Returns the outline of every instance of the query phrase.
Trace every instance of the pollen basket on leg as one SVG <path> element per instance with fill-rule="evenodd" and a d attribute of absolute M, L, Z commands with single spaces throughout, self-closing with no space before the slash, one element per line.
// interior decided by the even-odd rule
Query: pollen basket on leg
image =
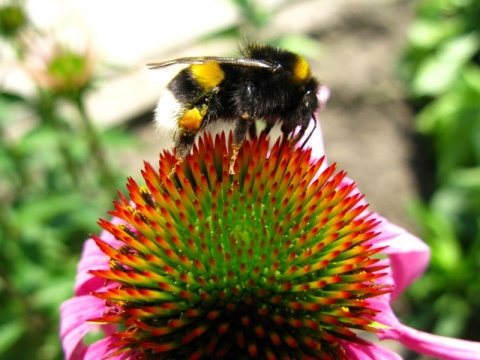
<path fill-rule="evenodd" d="M 184 131 L 188 133 L 192 133 L 198 131 L 201 126 L 205 115 L 208 109 L 207 105 L 203 105 L 200 107 L 195 107 L 191 109 L 186 110 L 178 121 L 179 127 Z"/>

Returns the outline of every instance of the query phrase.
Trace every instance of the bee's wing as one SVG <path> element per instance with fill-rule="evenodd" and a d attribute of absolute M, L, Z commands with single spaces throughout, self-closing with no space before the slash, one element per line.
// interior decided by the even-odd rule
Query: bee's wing
<path fill-rule="evenodd" d="M 203 64 L 208 62 L 215 61 L 221 64 L 230 64 L 243 67 L 249 67 L 264 68 L 273 70 L 277 69 L 278 65 L 268 61 L 255 59 L 237 58 L 221 57 L 208 56 L 204 57 L 188 57 L 180 58 L 163 62 L 153 63 L 146 64 L 151 69 L 156 69 L 178 64 Z"/>

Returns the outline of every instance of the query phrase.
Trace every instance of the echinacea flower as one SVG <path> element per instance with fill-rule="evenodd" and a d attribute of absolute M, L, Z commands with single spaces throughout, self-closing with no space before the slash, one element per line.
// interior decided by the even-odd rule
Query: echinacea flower
<path fill-rule="evenodd" d="M 93 74 L 96 61 L 91 45 L 87 43 L 85 39 L 77 40 L 73 46 L 67 42 L 56 39 L 53 34 L 33 34 L 25 39 L 27 49 L 24 64 L 26 70 L 33 80 L 40 88 L 48 91 L 56 95 L 71 97 L 76 95 L 89 88 L 93 80 Z"/>
<path fill-rule="evenodd" d="M 214 138 L 208 133 L 200 139 L 192 154 L 177 168 L 173 177 L 168 177 L 176 162 L 173 154 L 166 150 L 160 157 L 159 171 L 147 163 L 142 174 L 146 185 L 140 186 L 131 178 L 128 183 L 129 199 L 124 196 L 116 203 L 112 221 L 100 220 L 104 233 L 87 240 L 79 266 L 74 297 L 62 305 L 61 335 L 66 359 L 210 359 L 217 358 L 246 359 L 400 359 L 398 355 L 363 338 L 358 330 L 375 333 L 381 338 L 396 339 L 422 353 L 450 359 L 472 359 L 480 356 L 480 344 L 434 336 L 415 331 L 399 323 L 390 307 L 390 301 L 424 271 L 429 258 L 429 249 L 423 242 L 368 210 L 362 196 L 353 182 L 327 164 L 323 156 L 320 131 L 318 127 L 307 146 L 293 149 L 286 143 L 276 142 L 271 145 L 265 136 L 244 143 L 236 160 L 234 176 L 229 174 L 229 144 L 224 134 Z M 84 339 L 86 334 L 96 329 L 103 338 L 89 345 Z"/>

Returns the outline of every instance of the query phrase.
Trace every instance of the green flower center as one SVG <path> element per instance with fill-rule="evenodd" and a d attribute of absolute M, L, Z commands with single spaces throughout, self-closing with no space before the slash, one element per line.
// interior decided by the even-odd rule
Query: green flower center
<path fill-rule="evenodd" d="M 293 149 L 287 144 L 276 143 L 270 151 L 268 142 L 264 136 L 244 144 L 237 158 L 235 175 L 230 175 L 228 143 L 223 135 L 213 140 L 208 133 L 169 179 L 176 160 L 173 154 L 166 152 L 161 156 L 159 173 L 147 164 L 143 174 L 147 187 L 140 187 L 131 179 L 128 185 L 131 203 L 124 197 L 111 214 L 124 220 L 126 224 L 114 225 L 102 219 L 101 225 L 126 245 L 116 249 L 95 238 L 102 251 L 110 257 L 111 270 L 91 270 L 92 274 L 120 284 L 112 289 L 92 294 L 107 301 L 108 311 L 94 322 L 121 324 L 123 329 L 117 333 L 116 353 L 128 352 L 141 358 L 179 359 L 242 358 L 276 359 L 343 359 L 346 355 L 341 341 L 350 341 L 367 345 L 353 330 L 378 331 L 371 319 L 376 313 L 365 300 L 388 292 L 389 288 L 375 283 L 382 268 L 372 256 L 382 250 L 368 243 L 375 235 L 376 222 L 365 215 L 366 206 L 359 205 L 362 196 L 352 193 L 353 185 L 340 186 L 345 173 L 336 174 L 333 166 L 320 171 L 322 162 L 311 159 L 309 150 Z"/>

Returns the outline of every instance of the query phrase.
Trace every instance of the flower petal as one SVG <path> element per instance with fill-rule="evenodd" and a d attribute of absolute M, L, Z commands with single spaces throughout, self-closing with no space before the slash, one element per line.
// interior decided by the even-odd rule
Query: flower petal
<path fill-rule="evenodd" d="M 81 360 L 95 360 L 104 359 L 108 354 L 112 352 L 112 348 L 110 346 L 119 339 L 109 336 L 96 342 L 90 345 L 85 352 L 84 356 Z M 121 354 L 119 355 L 112 356 L 107 359 L 111 360 L 119 360 L 127 358 L 128 354 Z"/>
<path fill-rule="evenodd" d="M 395 327 L 400 323 L 392 309 L 390 304 L 391 298 L 391 293 L 386 293 L 386 294 L 368 299 L 368 302 L 371 308 L 380 311 L 376 316 L 372 318 L 375 321 L 387 326 L 391 327 Z M 394 281 L 392 277 L 392 269 L 390 266 L 390 260 L 389 258 L 383 259 L 376 264 L 378 266 L 386 266 L 386 268 L 381 271 L 387 274 L 380 278 L 376 279 L 376 283 L 380 285 L 394 284 Z M 382 339 L 381 333 L 377 333 L 378 337 Z"/>
<path fill-rule="evenodd" d="M 376 230 L 381 233 L 372 241 L 378 246 L 387 246 L 383 253 L 389 255 L 392 269 L 393 269 L 392 276 L 394 280 L 395 288 L 391 295 L 391 299 L 395 299 L 415 280 L 424 272 L 428 265 L 430 258 L 430 248 L 424 242 L 401 227 L 393 224 L 383 217 L 376 213 L 371 213 L 369 216 L 377 220 L 381 221 Z M 345 186 L 354 182 L 348 178 L 344 178 L 339 187 Z M 353 194 L 361 193 L 356 186 L 352 193 Z M 361 200 L 358 205 L 366 204 L 366 200 Z M 368 215 L 367 211 L 364 215 Z"/>
<path fill-rule="evenodd" d="M 317 93 L 317 97 L 319 102 L 319 110 L 323 110 L 327 103 L 331 93 L 329 88 L 328 87 L 324 85 L 320 85 L 319 89 Z"/>
<path fill-rule="evenodd" d="M 312 156 L 314 159 L 318 159 L 322 158 L 325 154 L 322 130 L 319 122 L 317 118 L 315 128 L 311 134 L 313 123 L 311 122 L 305 133 L 304 138 L 311 135 L 308 141 L 305 145 L 306 148 L 312 148 Z M 319 107 L 317 110 L 317 117 L 319 116 L 320 111 L 322 111 L 326 105 L 327 102 L 330 95 L 330 91 L 328 87 L 324 86 L 320 86 L 317 96 L 319 103 Z M 298 144 L 302 145 L 305 139 L 301 139 Z M 327 163 L 325 161 L 322 167 L 326 167 Z"/>
<path fill-rule="evenodd" d="M 419 353 L 441 359 L 450 360 L 467 360 L 480 359 L 480 343 L 476 342 L 450 338 L 427 333 L 416 330 L 402 324 L 398 323 L 395 327 L 388 330 L 381 335 L 382 339 L 391 339 L 399 341 L 409 348 Z"/>
<path fill-rule="evenodd" d="M 402 359 L 399 355 L 392 351 L 382 347 L 376 344 L 364 345 L 352 343 L 351 342 L 347 343 L 343 342 L 342 344 L 346 351 L 347 359 L 352 360 L 400 360 Z"/>
<path fill-rule="evenodd" d="M 88 239 L 85 243 L 83 252 L 78 266 L 77 275 L 75 283 L 75 293 L 77 296 L 88 295 L 91 291 L 96 291 L 103 287 L 104 281 L 88 273 L 88 270 L 95 269 L 100 269 L 109 270 L 109 259 L 104 253 L 103 254 L 92 239 Z"/>
<path fill-rule="evenodd" d="M 313 123 L 311 123 L 306 131 L 306 136 L 311 135 L 308 141 L 305 145 L 305 148 L 311 148 L 312 154 L 312 159 L 318 159 L 322 158 L 325 154 L 323 139 L 323 136 L 321 128 L 318 124 L 312 132 Z M 322 163 L 322 169 L 327 168 L 327 163 L 325 160 L 323 165 Z M 304 140 L 300 139 L 298 147 L 302 145 Z"/>
<path fill-rule="evenodd" d="M 76 296 L 87 295 L 93 291 L 97 291 L 105 285 L 103 280 L 88 273 L 88 270 L 96 269 L 97 270 L 103 269 L 108 270 L 109 268 L 109 259 L 98 247 L 92 239 L 88 239 L 85 243 L 80 261 L 79 262 L 77 270 L 77 275 L 74 288 Z M 107 243 L 113 246 L 118 247 L 122 245 L 121 241 L 116 240 L 112 234 L 104 230 L 100 235 L 100 238 Z M 124 221 L 118 218 L 113 218 L 110 222 L 114 224 L 124 223 Z"/>
<path fill-rule="evenodd" d="M 428 265 L 430 258 L 430 249 L 424 242 L 417 237 L 411 234 L 404 229 L 391 223 L 377 214 L 374 217 L 382 221 L 378 229 L 381 233 L 375 240 L 376 244 L 382 246 L 389 246 L 384 251 L 390 258 L 392 269 L 392 275 L 396 286 L 394 292 L 390 295 L 394 301 L 406 288 L 424 272 Z"/>
<path fill-rule="evenodd" d="M 99 327 L 96 325 L 85 322 L 89 319 L 101 316 L 105 309 L 104 300 L 88 295 L 73 298 L 66 301 L 61 305 L 60 312 L 61 316 L 60 335 L 62 341 L 64 353 L 67 360 L 74 359 L 83 359 L 83 355 L 87 347 L 83 343 L 84 336 L 90 331 Z"/>
<path fill-rule="evenodd" d="M 400 323 L 393 311 L 390 305 L 392 294 L 386 294 L 381 296 L 369 299 L 370 306 L 375 309 L 381 311 L 375 316 L 374 320 L 391 327 L 376 335 L 382 340 L 389 339 L 398 341 L 415 352 L 441 359 L 458 360 L 463 360 L 480 359 L 480 343 L 475 342 L 444 337 L 430 334 L 413 329 Z M 413 251 L 413 257 L 418 256 L 417 261 L 426 261 L 422 241 L 418 244 L 417 239 L 402 229 L 390 224 L 393 227 L 385 233 L 392 234 L 391 229 L 398 231 L 397 233 L 407 237 L 406 246 L 409 251 Z M 403 264 L 408 265 L 408 252 L 402 252 L 394 246 L 391 250 L 390 259 L 385 259 L 378 263 L 378 265 L 384 265 L 389 261 L 394 261 L 396 256 Z M 393 266 L 384 270 L 388 275 L 376 280 L 379 283 L 386 283 L 394 281 L 402 277 L 402 273 L 398 274 L 398 269 Z M 392 240 L 387 237 L 382 240 L 387 242 Z M 408 239 L 412 237 L 415 239 Z M 407 269 L 405 272 L 409 273 Z"/>

